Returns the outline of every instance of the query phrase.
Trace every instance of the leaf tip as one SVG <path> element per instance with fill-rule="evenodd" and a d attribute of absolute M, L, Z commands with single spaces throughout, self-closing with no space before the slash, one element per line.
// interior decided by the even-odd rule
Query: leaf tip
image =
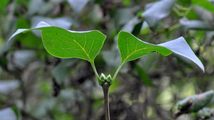
<path fill-rule="evenodd" d="M 188 44 L 183 36 L 180 37 L 175 39 L 164 43 L 158 45 L 165 47 L 169 49 L 174 53 L 187 59 L 191 61 L 195 64 L 204 72 L 205 72 L 205 70 L 204 66 L 201 61 L 195 54 Z"/>
<path fill-rule="evenodd" d="M 204 74 L 205 72 L 205 68 L 202 62 L 201 61 L 195 54 L 189 46 L 186 40 L 183 36 L 180 36 L 178 39 L 182 41 L 186 44 L 187 44 L 190 49 L 193 53 L 195 57 L 195 60 L 191 59 L 201 70 Z"/>

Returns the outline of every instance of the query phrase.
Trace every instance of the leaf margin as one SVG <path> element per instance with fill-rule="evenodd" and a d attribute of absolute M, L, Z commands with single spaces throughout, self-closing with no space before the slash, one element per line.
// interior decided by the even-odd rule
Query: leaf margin
<path fill-rule="evenodd" d="M 122 31 L 121 30 L 118 34 L 118 47 L 120 55 L 121 61 L 121 65 L 122 65 L 127 62 L 130 62 L 128 61 L 124 61 L 121 56 L 121 51 L 119 43 L 119 39 L 120 39 L 121 32 L 124 32 L 128 34 L 134 38 L 134 39 L 138 40 L 143 43 L 146 44 L 144 43 L 151 45 L 162 47 L 169 50 L 170 51 L 172 52 L 168 54 L 163 55 L 165 54 L 161 54 L 161 55 L 166 56 L 168 56 L 172 54 L 173 53 L 179 56 L 181 56 L 189 60 L 199 67 L 204 73 L 205 71 L 205 70 L 204 66 L 201 61 L 195 54 L 190 47 L 186 41 L 184 37 L 182 37 L 182 36 L 172 40 L 158 44 L 154 44 L 143 41 L 132 34 L 128 32 Z M 184 55 L 185 54 L 179 52 L 175 50 L 174 50 L 173 46 L 172 48 L 166 45 L 172 42 L 179 42 L 179 40 L 184 43 L 183 44 L 187 45 L 184 47 L 187 47 L 190 51 L 194 57 L 194 59 L 189 57 L 190 56 Z M 148 53 L 145 54 L 149 54 L 153 52 L 158 52 L 160 54 L 158 51 L 152 51 Z M 141 57 L 145 55 L 141 55 L 140 57 L 136 58 L 137 59 L 141 58 Z M 133 61 L 132 59 L 131 61 Z"/>
<path fill-rule="evenodd" d="M 101 32 L 102 31 L 96 30 L 80 31 L 74 31 L 65 29 L 60 27 L 54 26 L 51 25 L 43 21 L 40 21 L 34 28 L 26 29 L 20 28 L 22 29 L 17 29 L 9 38 L 7 42 L 8 44 L 8 49 L 11 46 L 13 41 L 12 41 L 14 37 L 22 33 L 28 32 L 31 31 L 40 30 L 42 34 L 42 30 L 42 29 L 49 28 L 55 28 L 67 31 L 67 32 L 76 33 L 84 33 L 95 32 L 103 37 L 102 42 L 102 43 L 99 49 L 96 53 L 96 55 L 92 58 L 88 57 L 88 59 L 86 59 L 79 57 L 63 57 L 56 55 L 51 52 L 50 51 L 44 43 L 43 36 L 44 35 L 41 35 L 42 40 L 43 44 L 44 47 L 47 52 L 51 55 L 58 58 L 64 58 L 62 59 L 69 58 L 76 58 L 85 60 L 90 62 L 93 63 L 93 62 L 96 57 L 100 52 L 103 46 L 106 39 L 106 35 Z"/>

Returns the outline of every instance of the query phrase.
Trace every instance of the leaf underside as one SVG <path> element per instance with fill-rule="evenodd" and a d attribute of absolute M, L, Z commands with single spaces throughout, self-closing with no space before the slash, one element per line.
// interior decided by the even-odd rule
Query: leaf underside
<path fill-rule="evenodd" d="M 104 43 L 106 36 L 99 31 L 95 30 L 89 31 L 81 31 L 83 32 L 76 31 L 72 31 L 61 28 L 55 26 L 51 26 L 48 24 L 44 22 L 40 22 L 35 28 L 29 29 L 19 29 L 13 34 L 9 40 L 10 40 L 17 35 L 24 32 L 35 30 L 40 30 L 42 34 L 42 39 L 45 49 L 47 50 L 49 54 L 53 55 L 54 57 L 63 58 L 77 58 L 89 61 L 90 62 L 94 61 L 95 57 L 97 56 L 101 49 Z"/>
<path fill-rule="evenodd" d="M 154 52 L 156 52 L 164 56 L 167 56 L 173 53 L 175 53 L 175 54 L 183 57 L 191 61 L 204 71 L 204 67 L 202 63 L 194 53 L 187 43 L 183 37 L 180 37 L 174 40 L 160 44 L 157 44 L 157 45 L 142 41 L 133 35 L 127 32 L 122 31 L 122 32 L 119 33 L 118 38 L 118 46 L 120 53 L 122 63 L 138 59 L 147 54 Z"/>

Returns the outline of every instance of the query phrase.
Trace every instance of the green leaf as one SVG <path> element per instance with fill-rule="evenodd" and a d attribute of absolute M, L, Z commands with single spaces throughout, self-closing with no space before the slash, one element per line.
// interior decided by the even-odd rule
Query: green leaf
<path fill-rule="evenodd" d="M 137 38 L 131 34 L 123 31 L 119 33 L 118 40 L 118 45 L 120 52 L 121 58 L 123 63 L 137 59 L 141 57 L 146 54 L 156 51 L 165 56 L 167 56 L 172 53 L 170 50 L 164 47 L 155 45 L 153 44 L 144 42 Z"/>
<path fill-rule="evenodd" d="M 40 30 L 42 34 L 41 33 L 43 44 L 48 53 L 56 57 L 61 58 L 77 58 L 89 61 L 89 62 L 93 62 L 96 56 L 97 56 L 101 49 L 104 43 L 106 36 L 102 33 L 100 31 L 94 30 L 81 32 L 73 31 L 68 30 L 54 26 L 52 26 L 44 22 L 40 22 L 35 28 L 29 29 L 19 29 L 11 36 L 10 40 L 17 35 L 24 32 L 35 30 Z"/>
<path fill-rule="evenodd" d="M 202 63 L 194 53 L 187 43 L 183 37 L 180 37 L 174 40 L 160 44 L 155 45 L 147 42 L 142 41 L 133 35 L 127 32 L 122 31 L 122 32 L 119 33 L 118 38 L 118 45 L 121 57 L 121 60 L 122 64 L 126 63 L 126 62 L 138 59 L 147 54 L 149 54 L 153 52 L 157 52 L 164 56 L 167 56 L 173 53 L 193 62 L 194 63 L 199 67 L 200 67 L 202 71 L 204 71 L 204 67 Z"/>

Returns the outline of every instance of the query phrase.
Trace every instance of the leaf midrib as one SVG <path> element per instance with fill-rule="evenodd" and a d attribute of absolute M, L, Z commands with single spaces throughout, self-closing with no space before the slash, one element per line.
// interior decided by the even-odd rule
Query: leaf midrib
<path fill-rule="evenodd" d="M 93 61 L 92 60 L 89 56 L 89 55 L 86 51 L 84 47 L 78 42 L 74 39 L 74 41 L 82 50 L 85 54 L 86 56 L 89 60 L 89 61 Z"/>
<path fill-rule="evenodd" d="M 150 48 L 143 48 L 135 50 L 132 52 L 126 57 L 124 57 L 126 58 L 122 61 L 125 62 L 133 55 L 138 52 L 142 50 L 148 49 Z"/>

